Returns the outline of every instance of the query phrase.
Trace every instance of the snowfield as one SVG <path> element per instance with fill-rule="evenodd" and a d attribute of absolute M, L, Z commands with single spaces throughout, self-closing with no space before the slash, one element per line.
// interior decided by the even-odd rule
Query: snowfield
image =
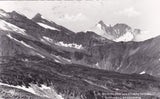
<path fill-rule="evenodd" d="M 29 92 L 33 94 L 36 94 L 34 90 L 32 90 L 34 89 L 30 87 L 28 88 L 24 87 L 26 86 L 15 86 L 3 83 L 0 82 L 0 85 L 11 87 L 24 90 L 25 91 Z"/>
<path fill-rule="evenodd" d="M 60 31 L 59 29 L 52 27 L 43 23 L 38 22 L 37 24 L 38 24 L 43 27 L 47 29 L 55 30 Z"/>
<path fill-rule="evenodd" d="M 113 41 L 119 42 L 121 41 L 125 42 L 132 41 L 134 38 L 133 34 L 130 32 L 128 32 L 118 38 Z"/>
<path fill-rule="evenodd" d="M 53 39 L 49 38 L 50 37 L 43 36 L 43 39 L 49 42 L 53 42 Z"/>
<path fill-rule="evenodd" d="M 5 86 L 14 88 L 19 89 L 32 93 L 32 94 L 40 96 L 45 97 L 52 99 L 52 98 L 55 99 L 64 99 L 61 95 L 57 94 L 57 92 L 53 89 L 55 88 L 51 88 L 47 86 L 42 84 L 41 87 L 36 86 L 38 85 L 31 84 L 31 86 L 27 88 L 24 86 L 16 86 L 3 83 L 0 82 L 0 86 Z"/>
<path fill-rule="evenodd" d="M 147 72 L 143 71 L 140 73 L 138 74 L 142 74 L 141 75 L 146 73 Z"/>
<path fill-rule="evenodd" d="M 5 31 L 9 31 L 19 33 L 23 35 L 27 35 L 25 32 L 25 30 L 18 27 L 12 24 L 0 19 L 0 29 Z"/>
<path fill-rule="evenodd" d="M 68 44 L 65 43 L 61 41 L 54 44 L 56 45 L 66 47 L 74 48 L 78 49 L 82 49 L 83 48 L 82 45 L 78 45 L 74 43 Z"/>
<path fill-rule="evenodd" d="M 14 38 L 9 34 L 6 35 L 11 39 L 15 40 L 16 41 L 29 48 L 34 49 L 33 47 L 27 44 L 23 41 L 20 41 L 15 38 Z"/>

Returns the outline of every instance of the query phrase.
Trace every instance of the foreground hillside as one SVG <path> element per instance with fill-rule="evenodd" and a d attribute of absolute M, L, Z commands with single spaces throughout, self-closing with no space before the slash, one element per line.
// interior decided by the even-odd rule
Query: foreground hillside
<path fill-rule="evenodd" d="M 0 75 L 1 83 L 1 93 L 4 98 L 3 94 L 9 94 L 6 90 L 12 89 L 14 88 L 14 93 L 18 93 L 13 95 L 18 98 L 18 95 L 25 95 L 27 98 L 27 94 L 31 94 L 30 96 L 35 98 L 36 99 L 36 97 L 43 97 L 51 99 L 53 99 L 52 97 L 59 95 L 64 99 L 99 99 L 107 99 L 107 97 L 113 97 L 117 96 L 119 97 L 123 97 L 122 93 L 124 94 L 130 94 L 126 96 L 130 96 L 135 97 L 135 96 L 142 97 L 142 99 L 151 99 L 152 96 L 158 97 L 160 89 L 159 88 L 159 81 L 158 79 L 148 75 L 144 75 L 132 74 L 130 75 L 107 71 L 95 69 L 90 68 L 79 65 L 72 64 L 68 65 L 64 65 L 40 58 L 31 56 L 20 56 L 16 57 L 1 57 L 1 64 L 0 66 L 1 70 Z M 18 91 L 23 89 L 19 89 L 20 85 L 21 86 L 32 89 L 34 91 L 29 91 L 29 93 L 23 90 L 24 91 Z M 19 87 L 13 87 L 5 85 L 5 84 L 17 86 L 19 86 Z M 121 93 L 122 94 L 117 95 L 113 95 L 117 93 Z M 46 85 L 46 89 L 41 87 Z M 141 93 L 141 95 L 137 95 L 136 93 Z M 131 94 L 135 92 L 135 95 Z M 59 99 L 60 98 L 53 98 L 55 99 Z"/>

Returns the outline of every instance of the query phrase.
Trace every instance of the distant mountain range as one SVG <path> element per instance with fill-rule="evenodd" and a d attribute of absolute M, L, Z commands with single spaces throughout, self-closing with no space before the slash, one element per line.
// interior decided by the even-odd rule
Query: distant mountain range
<path fill-rule="evenodd" d="M 117 24 L 113 26 L 109 25 L 105 25 L 103 21 L 98 22 L 94 28 L 85 32 L 80 32 L 76 33 L 56 23 L 46 19 L 39 13 L 29 20 L 26 16 L 20 14 L 15 11 L 11 12 L 5 12 L 4 10 L 0 10 L 0 98 L 8 99 L 19 98 L 30 99 L 28 96 L 32 99 L 109 99 L 106 97 L 123 97 L 123 95 L 116 95 L 113 93 L 148 93 L 143 95 L 140 95 L 141 99 L 146 99 L 159 98 L 160 86 L 159 80 L 160 74 L 160 36 L 150 39 L 146 38 L 142 40 L 140 36 L 145 35 L 141 30 L 132 28 L 125 24 Z M 133 96 L 133 94 L 129 96 Z"/>

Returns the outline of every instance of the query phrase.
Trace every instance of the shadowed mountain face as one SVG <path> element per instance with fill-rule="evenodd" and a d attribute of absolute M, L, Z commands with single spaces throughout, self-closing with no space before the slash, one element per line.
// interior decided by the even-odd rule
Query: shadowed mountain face
<path fill-rule="evenodd" d="M 160 37 L 153 38 L 142 42 L 115 42 L 99 35 L 93 32 L 81 32 L 75 33 L 68 29 L 44 18 L 44 17 L 38 14 L 31 20 L 24 16 L 14 11 L 8 13 L 2 10 L 0 12 L 0 97 L 7 99 L 13 99 L 12 96 L 17 97 L 24 97 L 24 99 L 30 99 L 26 96 L 31 96 L 31 98 L 36 99 L 103 99 L 107 99 L 107 97 L 116 97 L 114 96 L 122 97 L 122 94 L 116 95 L 115 96 L 115 92 L 124 93 L 145 93 L 139 96 L 143 99 L 152 99 L 155 95 L 155 97 L 159 97 L 159 82 L 160 58 L 159 54 L 160 44 L 159 46 Z M 115 36 L 118 35 L 123 35 L 126 31 L 130 30 L 130 26 L 123 24 L 117 24 L 112 27 L 118 31 L 116 32 L 110 33 Z M 98 23 L 104 26 L 106 30 L 112 31 L 111 27 L 106 25 L 101 21 Z M 137 34 L 140 30 L 135 30 Z M 131 96 L 136 96 L 132 94 Z"/>

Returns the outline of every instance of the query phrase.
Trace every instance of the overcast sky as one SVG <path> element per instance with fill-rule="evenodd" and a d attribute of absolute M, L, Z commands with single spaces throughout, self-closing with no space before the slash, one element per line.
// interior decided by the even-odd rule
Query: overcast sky
<path fill-rule="evenodd" d="M 125 23 L 134 28 L 139 28 L 143 30 L 149 31 L 153 34 L 160 34 L 160 30 L 159 32 L 160 26 L 160 0 L 92 0 L 94 1 L 88 0 L 77 0 L 79 1 L 74 0 L 66 1 L 63 0 L 59 1 L 0 1 L 0 8 L 1 8 L 7 11 L 11 11 L 14 10 L 24 14 L 25 15 L 29 18 L 32 18 L 35 14 L 39 12 L 40 13 L 45 17 L 57 23 L 58 24 L 65 26 L 70 29 L 77 32 L 77 31 L 81 31 L 86 30 L 94 26 L 98 21 L 103 20 L 105 24 L 109 24 L 113 25 L 117 23 Z"/>

